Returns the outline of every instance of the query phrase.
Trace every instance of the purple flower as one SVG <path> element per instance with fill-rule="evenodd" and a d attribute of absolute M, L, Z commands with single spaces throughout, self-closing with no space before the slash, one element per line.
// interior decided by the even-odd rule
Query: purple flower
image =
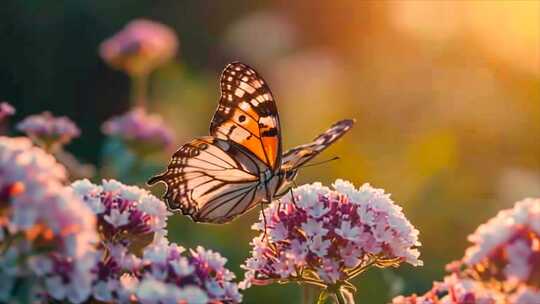
<path fill-rule="evenodd" d="M 14 107 L 13 106 L 6 102 L 1 102 L 0 105 L 0 121 L 2 121 L 6 118 L 15 114 L 16 111 Z"/>
<path fill-rule="evenodd" d="M 467 238 L 474 244 L 466 250 L 461 263 L 466 268 L 465 272 L 474 272 L 476 276 L 488 280 L 493 278 L 513 286 L 523 283 L 540 288 L 540 199 L 526 199 L 516 203 L 514 207 L 500 212 L 486 223 L 479 226 L 477 230 Z"/>
<path fill-rule="evenodd" d="M 130 253 L 141 254 L 143 248 L 155 240 L 166 235 L 166 221 L 169 214 L 164 203 L 147 191 L 138 187 L 125 185 L 115 180 L 103 180 L 101 185 L 96 185 L 85 179 L 74 182 L 71 186 L 77 194 L 97 216 L 97 223 L 102 245 L 111 252 L 114 246 L 121 246 L 126 248 Z"/>
<path fill-rule="evenodd" d="M 105 134 L 112 136 L 116 136 L 122 139 L 135 151 L 143 155 L 157 151 L 161 151 L 171 146 L 174 136 L 172 130 L 167 127 L 161 117 L 156 114 L 148 114 L 143 108 L 134 108 L 134 109 L 120 116 L 113 117 L 103 124 L 102 129 Z"/>
<path fill-rule="evenodd" d="M 399 265 L 403 261 L 415 266 L 423 265 L 416 247 L 420 245 L 418 241 L 418 232 L 403 215 L 401 208 L 396 205 L 383 190 L 373 188 L 366 184 L 356 190 L 352 184 L 338 179 L 333 185 L 334 191 L 317 183 L 302 186 L 293 190 L 294 202 L 288 197 L 280 201 L 274 201 L 264 212 L 267 221 L 266 236 L 263 218 L 253 227 L 262 233 L 252 241 L 252 256 L 248 258 L 243 266 L 246 271 L 243 287 L 247 287 L 251 284 L 269 284 L 273 282 L 299 282 L 311 284 L 330 289 L 336 287 L 355 288 L 347 281 L 372 266 L 386 267 Z"/>
<path fill-rule="evenodd" d="M 451 272 L 442 283 L 434 283 L 433 289 L 421 296 L 398 297 L 393 300 L 392 304 L 437 304 L 441 303 L 456 304 L 481 303 L 494 304 L 531 304 L 540 303 L 540 199 L 533 199 L 529 198 L 516 203 L 513 208 L 501 211 L 486 223 L 479 226 L 475 232 L 469 236 L 469 240 L 474 244 L 467 249 L 463 258 L 447 265 L 447 271 Z"/>
<path fill-rule="evenodd" d="M 225 267 L 226 259 L 216 252 L 199 247 L 188 252 L 183 248 L 175 244 L 168 244 L 164 239 L 162 242 L 150 245 L 144 252 L 143 267 L 140 273 L 141 285 L 146 284 L 159 287 L 146 289 L 140 286 L 136 296 L 141 300 L 148 299 L 142 303 L 167 303 L 167 299 L 174 299 L 174 303 L 182 302 L 206 304 L 210 302 L 239 303 L 242 298 L 238 290 L 237 284 L 231 281 L 236 277 L 233 273 Z M 168 290 L 162 294 L 161 289 Z M 171 285 L 175 288 L 165 288 Z"/>
<path fill-rule="evenodd" d="M 141 259 L 118 248 L 107 258 L 107 262 L 100 262 L 97 272 L 97 280 L 94 285 L 93 294 L 94 298 L 101 301 L 116 301 L 122 303 L 135 300 L 139 303 L 148 304 L 187 303 L 238 303 L 242 300 L 237 285 L 232 281 L 234 274 L 224 267 L 226 260 L 219 254 L 199 247 L 188 252 L 183 248 L 175 244 L 170 243 L 164 238 L 160 238 L 145 248 Z"/>
<path fill-rule="evenodd" d="M 93 276 L 90 270 L 95 265 L 97 254 L 95 247 L 97 236 L 95 228 L 95 218 L 92 213 L 86 206 L 70 189 L 63 186 L 66 181 L 66 171 L 53 157 L 31 143 L 27 138 L 14 138 L 0 137 L 0 242 L 7 246 L 0 255 L 0 276 L 2 280 L 0 291 L 0 301 L 10 301 L 15 283 L 24 281 L 31 285 L 30 297 L 34 300 L 52 298 L 59 300 L 66 299 L 74 303 L 80 303 L 89 297 Z"/>
<path fill-rule="evenodd" d="M 123 29 L 115 35 L 102 43 L 100 47 L 100 54 L 103 59 L 113 67 L 126 71 L 129 75 L 139 75 L 148 73 L 158 66 L 168 61 L 174 57 L 177 51 L 179 42 L 173 30 L 163 24 L 143 19 L 139 19 L 131 22 Z"/>
<path fill-rule="evenodd" d="M 16 126 L 18 130 L 24 133 L 39 145 L 49 151 L 54 150 L 70 142 L 72 139 L 80 136 L 80 131 L 76 124 L 68 118 L 64 116 L 60 117 L 55 117 L 49 112 L 42 112 L 44 113 L 29 116 L 19 123 Z"/>

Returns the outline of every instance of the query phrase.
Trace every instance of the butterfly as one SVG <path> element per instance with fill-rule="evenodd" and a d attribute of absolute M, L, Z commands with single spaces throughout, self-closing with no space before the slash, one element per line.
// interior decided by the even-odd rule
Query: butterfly
<path fill-rule="evenodd" d="M 282 154 L 281 128 L 276 103 L 266 82 L 254 69 L 240 62 L 234 62 L 226 66 L 220 78 L 221 95 L 219 103 L 210 125 L 210 136 L 197 138 L 179 148 L 174 154 L 165 172 L 153 177 L 148 182 L 148 186 L 162 181 L 166 186 L 166 191 L 163 196 L 169 210 L 173 212 L 180 212 L 191 217 L 195 222 L 218 223 L 226 223 L 245 213 L 261 203 L 268 203 L 283 196 L 291 189 L 300 167 L 309 161 L 347 132 L 355 121 L 348 119 L 337 122 L 311 142 L 291 149 Z"/>

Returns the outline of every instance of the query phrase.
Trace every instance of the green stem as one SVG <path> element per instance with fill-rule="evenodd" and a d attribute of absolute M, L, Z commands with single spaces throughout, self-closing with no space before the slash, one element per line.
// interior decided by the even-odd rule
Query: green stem
<path fill-rule="evenodd" d="M 131 78 L 131 102 L 132 106 L 136 106 L 138 107 L 145 108 L 147 103 L 148 95 L 148 74 L 144 73 L 139 75 L 133 75 Z"/>

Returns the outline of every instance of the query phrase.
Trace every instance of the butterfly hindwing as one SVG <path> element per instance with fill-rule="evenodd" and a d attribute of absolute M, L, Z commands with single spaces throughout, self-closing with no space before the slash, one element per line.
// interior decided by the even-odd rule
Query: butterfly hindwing
<path fill-rule="evenodd" d="M 258 188 L 260 168 L 264 165 L 251 155 L 246 153 L 233 143 L 211 137 L 203 137 L 182 146 L 173 156 L 168 167 L 165 172 L 149 180 L 148 184 L 153 184 L 157 182 L 162 182 L 166 184 L 166 192 L 163 197 L 170 211 L 180 211 L 184 214 L 192 217 L 194 221 L 220 223 L 227 222 L 256 205 L 266 194 L 263 188 Z"/>
<path fill-rule="evenodd" d="M 275 101 L 269 88 L 263 78 L 259 76 L 255 70 L 243 63 L 235 62 L 228 65 L 224 70 L 220 78 L 221 95 L 219 103 L 210 126 L 210 134 L 220 139 L 233 141 L 244 147 L 273 170 L 279 167 L 281 155 L 281 139 L 279 118 Z"/>
<path fill-rule="evenodd" d="M 298 146 L 286 151 L 283 155 L 281 168 L 285 170 L 295 169 L 301 166 L 316 156 L 346 133 L 353 125 L 355 121 L 350 119 L 349 119 L 339 121 L 334 124 L 326 131 L 318 136 L 310 143 Z"/>

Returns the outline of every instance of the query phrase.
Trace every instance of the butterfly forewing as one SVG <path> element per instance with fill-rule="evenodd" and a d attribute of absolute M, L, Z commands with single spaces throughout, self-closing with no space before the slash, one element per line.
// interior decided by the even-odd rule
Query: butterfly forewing
<path fill-rule="evenodd" d="M 259 76 L 255 70 L 244 64 L 237 62 L 228 65 L 224 70 L 220 78 L 221 94 L 219 103 L 210 126 L 210 135 L 237 143 L 245 148 L 273 170 L 279 167 L 281 155 L 280 123 L 276 105 L 270 90 L 263 78 Z"/>
<path fill-rule="evenodd" d="M 334 124 L 326 131 L 315 138 L 312 142 L 292 148 L 283 154 L 281 170 L 286 170 L 295 169 L 301 166 L 316 156 L 346 133 L 353 125 L 355 121 L 350 119 L 349 119 L 339 121 Z"/>

